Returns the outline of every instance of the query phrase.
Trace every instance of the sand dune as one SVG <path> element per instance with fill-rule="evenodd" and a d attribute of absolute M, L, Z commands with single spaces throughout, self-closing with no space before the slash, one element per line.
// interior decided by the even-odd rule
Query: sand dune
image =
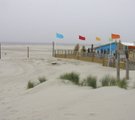
<path fill-rule="evenodd" d="M 98 80 L 104 76 L 109 74 L 116 77 L 116 69 L 112 68 L 104 67 L 100 64 L 85 62 L 74 60 L 70 60 L 54 58 L 51 55 L 51 46 L 40 46 L 38 45 L 30 46 L 30 59 L 27 59 L 26 50 L 25 52 L 27 46 L 23 46 L 19 45 L 12 46 L 3 46 L 2 59 L 0 62 L 0 120 L 62 120 L 122 120 L 135 120 L 134 114 L 135 108 L 134 100 L 135 102 L 135 89 L 129 89 L 127 90 L 116 87 L 104 87 L 96 89 L 92 89 L 89 87 L 84 87 L 78 86 L 68 83 L 67 84 L 63 82 L 59 79 L 59 76 L 64 73 L 73 71 L 79 73 L 81 80 L 85 78 L 89 75 L 97 76 Z M 35 80 L 44 76 L 47 78 L 47 81 L 37 86 L 32 89 L 27 90 L 27 84 L 29 80 Z M 129 83 L 133 86 L 135 80 L 135 76 L 134 71 L 130 71 L 130 78 Z M 125 77 L 125 70 L 121 70 L 121 78 Z M 51 62 L 57 62 L 57 65 L 52 65 Z"/>

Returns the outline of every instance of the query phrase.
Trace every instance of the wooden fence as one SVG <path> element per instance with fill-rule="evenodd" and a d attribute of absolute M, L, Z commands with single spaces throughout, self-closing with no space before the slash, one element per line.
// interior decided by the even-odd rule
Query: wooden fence
<path fill-rule="evenodd" d="M 70 50 L 56 49 L 58 50 L 54 50 L 54 56 L 60 58 L 62 58 L 74 59 L 90 62 L 94 62 L 102 64 L 104 66 L 116 67 L 115 60 L 116 59 L 112 60 L 114 59 L 108 59 L 108 55 L 106 54 L 89 53 L 86 53 L 76 52 L 72 50 Z M 125 62 L 121 61 L 120 64 L 120 68 L 125 69 Z"/>

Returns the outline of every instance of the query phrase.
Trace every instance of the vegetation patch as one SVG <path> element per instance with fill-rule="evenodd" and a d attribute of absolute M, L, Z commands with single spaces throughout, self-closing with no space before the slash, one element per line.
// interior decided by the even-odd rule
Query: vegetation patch
<path fill-rule="evenodd" d="M 119 86 L 121 88 L 127 89 L 128 85 L 127 87 L 127 81 L 124 77 L 122 80 L 117 80 L 117 86 Z"/>
<path fill-rule="evenodd" d="M 67 80 L 68 80 L 74 83 L 75 84 L 79 84 L 79 74 L 74 72 L 70 72 L 72 73 L 66 73 L 60 76 L 60 79 Z"/>
<path fill-rule="evenodd" d="M 91 86 L 93 88 L 97 88 L 97 78 L 94 76 L 89 75 L 85 80 L 84 78 L 83 85 L 87 86 Z"/>
<path fill-rule="evenodd" d="M 45 82 L 46 80 L 46 78 L 44 77 L 39 77 L 38 79 L 40 82 L 41 83 Z"/>
<path fill-rule="evenodd" d="M 104 76 L 101 80 L 102 87 L 103 86 L 116 86 L 117 84 L 117 80 L 115 78 L 108 75 Z"/>
<path fill-rule="evenodd" d="M 46 81 L 46 78 L 44 77 L 40 77 L 36 80 L 29 80 L 27 85 L 27 89 L 30 89 Z"/>
<path fill-rule="evenodd" d="M 122 79 L 118 80 L 115 78 L 108 75 L 104 77 L 101 79 L 101 82 L 102 86 L 117 86 L 121 88 L 127 89 L 127 83 L 126 79 Z"/>
<path fill-rule="evenodd" d="M 33 88 L 34 87 L 34 83 L 32 81 L 28 81 L 27 89 Z"/>

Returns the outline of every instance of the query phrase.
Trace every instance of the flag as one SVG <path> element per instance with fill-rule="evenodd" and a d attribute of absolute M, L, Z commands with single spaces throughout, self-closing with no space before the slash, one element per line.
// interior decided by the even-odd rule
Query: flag
<path fill-rule="evenodd" d="M 64 35 L 59 33 L 56 33 L 56 38 L 63 39 L 64 37 Z"/>
<path fill-rule="evenodd" d="M 100 41 L 102 39 L 100 37 L 96 37 L 96 41 Z"/>
<path fill-rule="evenodd" d="M 79 39 L 81 40 L 85 40 L 86 38 L 83 36 L 79 35 Z"/>
<path fill-rule="evenodd" d="M 112 39 L 120 39 L 120 35 L 118 34 L 113 34 L 111 35 Z"/>

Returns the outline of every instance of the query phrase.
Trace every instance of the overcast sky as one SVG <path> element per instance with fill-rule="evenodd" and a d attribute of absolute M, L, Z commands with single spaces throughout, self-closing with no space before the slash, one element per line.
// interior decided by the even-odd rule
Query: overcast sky
<path fill-rule="evenodd" d="M 116 33 L 121 35 L 121 41 L 127 41 L 131 42 L 135 41 L 135 0 L 0 0 L 0 41 L 3 42 L 50 42 L 55 41 L 65 43 L 76 43 L 80 42 L 87 43 L 95 43 L 96 36 L 101 37 L 101 43 L 107 42 L 112 33 Z M 59 40 L 55 38 L 56 32 L 64 34 L 64 40 Z M 86 41 L 78 41 L 78 35 L 82 35 L 86 37 Z"/>

